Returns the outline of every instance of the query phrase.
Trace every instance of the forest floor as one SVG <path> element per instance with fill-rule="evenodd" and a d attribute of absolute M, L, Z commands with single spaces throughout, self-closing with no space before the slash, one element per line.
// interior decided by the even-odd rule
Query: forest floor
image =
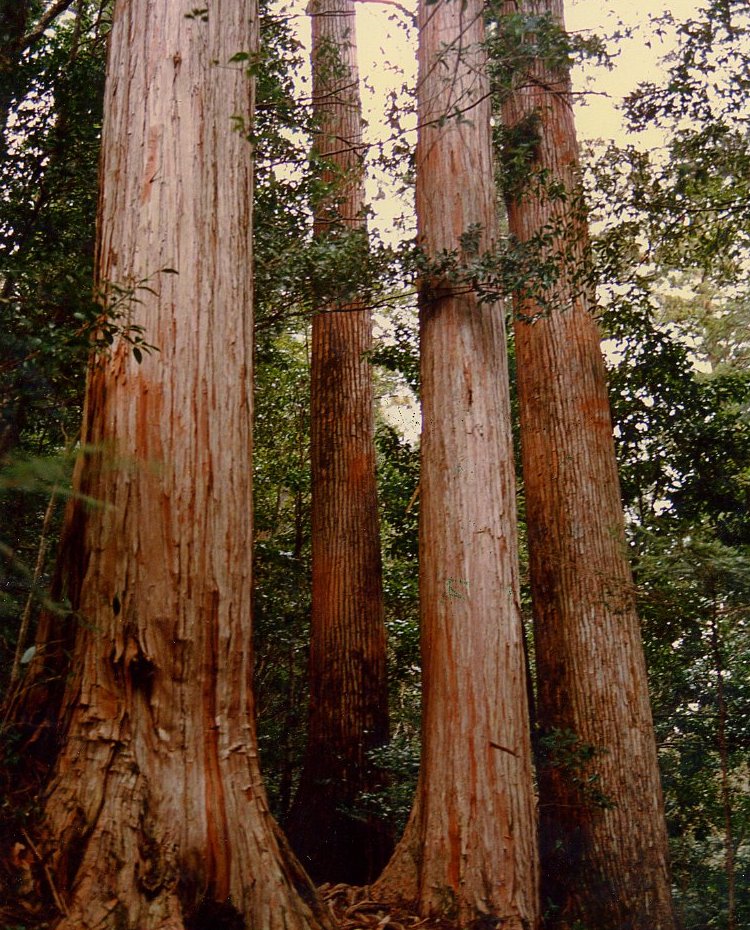
<path fill-rule="evenodd" d="M 373 900 L 367 887 L 358 887 L 341 884 L 323 884 L 318 890 L 330 913 L 334 926 L 339 930 L 456 930 L 457 925 L 449 921 L 421 918 L 401 909 Z M 0 904 L 0 930 L 46 930 L 55 922 L 55 918 L 39 906 L 35 906 L 23 896 L 15 907 Z"/>
<path fill-rule="evenodd" d="M 338 930 L 456 930 L 457 925 L 449 921 L 423 918 L 396 907 L 375 900 L 371 897 L 370 888 L 328 883 L 320 886 L 318 891 L 331 916 L 333 924 Z M 18 888 L 18 874 L 14 875 L 15 906 L 3 901 L 0 905 L 0 930 L 46 930 L 54 924 L 59 915 L 57 910 L 51 911 L 39 903 L 37 890 L 27 863 L 22 863 L 27 867 L 24 876 L 27 882 Z M 0 880 L 0 892 L 10 892 L 11 884 Z"/>
<path fill-rule="evenodd" d="M 327 906 L 338 930 L 454 930 L 458 926 L 451 922 L 419 917 L 405 911 L 372 899 L 369 895 L 369 888 L 352 886 L 343 884 L 323 884 L 318 889 L 321 897 Z"/>

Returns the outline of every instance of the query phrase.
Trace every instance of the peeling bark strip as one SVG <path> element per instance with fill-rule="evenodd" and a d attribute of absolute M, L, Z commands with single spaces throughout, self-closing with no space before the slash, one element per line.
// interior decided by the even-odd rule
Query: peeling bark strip
<path fill-rule="evenodd" d="M 381 561 L 375 466 L 373 390 L 367 354 L 372 338 L 370 314 L 359 294 L 351 294 L 333 307 L 319 307 L 312 324 L 311 391 L 312 544 L 312 604 L 310 660 L 310 709 L 308 742 L 300 786 L 288 821 L 292 844 L 315 880 L 363 884 L 377 876 L 394 846 L 388 828 L 373 816 L 366 820 L 354 810 L 359 794 L 379 787 L 378 773 L 368 758 L 369 751 L 384 744 L 388 737 L 388 701 Z M 313 106 L 317 122 L 315 149 L 328 190 L 314 210 L 315 235 L 335 245 L 337 238 L 359 236 L 364 260 L 366 245 L 365 198 L 362 159 L 362 121 L 356 53 L 354 0 L 318 0 L 310 5 L 312 24 Z"/>
<path fill-rule="evenodd" d="M 539 725 L 550 744 L 539 774 L 543 902 L 556 906 L 550 925 L 567 928 L 581 924 L 599 930 L 673 930 L 666 832 L 644 658 L 628 560 L 604 366 L 595 317 L 595 292 L 586 272 L 590 237 L 581 201 L 579 158 L 567 71 L 556 69 L 537 58 L 530 74 L 519 74 L 503 104 L 503 121 L 511 129 L 536 117 L 538 137 L 530 170 L 537 176 L 535 186 L 508 197 L 509 232 L 523 242 L 556 225 L 560 276 L 542 308 L 531 301 L 517 302 L 515 332 L 524 475 L 535 630 Z M 523 0 L 521 11 L 531 16 L 551 15 L 563 26 L 563 0 Z M 585 756 L 563 762 L 567 747 L 552 744 L 573 738 L 568 750 L 596 753 L 582 768 Z M 566 199 L 538 193 L 539 177 L 546 175 L 546 185 L 561 185 Z M 504 6 L 505 14 L 516 14 L 520 5 L 514 0 Z"/>
<path fill-rule="evenodd" d="M 80 548 L 69 554 L 72 604 L 79 618 L 61 716 L 65 737 L 46 799 L 46 854 L 65 908 L 57 930 L 175 930 L 217 927 L 310 930 L 321 926 L 297 892 L 315 898 L 270 818 L 258 768 L 251 687 L 251 522 L 252 308 L 251 235 L 252 174 L 249 144 L 234 124 L 252 118 L 252 82 L 232 55 L 257 49 L 257 9 L 250 0 L 212 0 L 206 20 L 172 0 L 123 0 L 116 4 L 107 80 L 99 225 L 98 283 L 108 296 L 133 288 L 130 313 L 160 351 L 145 356 L 140 366 L 124 342 L 90 365 L 82 444 L 90 451 L 76 474 L 76 489 L 103 503 L 87 513 L 78 504 L 67 517 Z"/>
<path fill-rule="evenodd" d="M 424 280 L 422 286 L 420 320 L 423 417 L 420 514 L 420 588 L 423 666 L 423 748 L 417 797 L 406 832 L 383 876 L 373 888 L 373 897 L 416 905 L 422 915 L 456 919 L 465 927 L 484 916 L 509 930 L 538 926 L 535 816 L 521 623 L 518 595 L 515 489 L 502 307 L 477 303 L 474 293 L 455 293 L 448 281 Z M 417 204 L 420 243 L 429 259 L 460 248 L 460 236 L 472 227 L 482 230 L 481 250 L 492 248 L 496 232 L 489 95 L 483 48 L 483 6 L 479 1 L 421 0 L 418 103 Z"/>

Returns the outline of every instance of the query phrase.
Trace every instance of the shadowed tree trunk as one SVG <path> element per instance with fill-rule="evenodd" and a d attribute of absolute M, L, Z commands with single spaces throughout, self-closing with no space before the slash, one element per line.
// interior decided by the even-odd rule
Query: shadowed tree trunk
<path fill-rule="evenodd" d="M 388 736 L 388 701 L 381 561 L 375 468 L 373 391 L 367 353 L 371 346 L 371 314 L 356 291 L 327 306 L 319 307 L 312 324 L 311 389 L 312 541 L 312 594 L 309 735 L 301 782 L 288 822 L 291 842 L 314 879 L 362 884 L 373 879 L 385 864 L 394 844 L 384 822 L 353 811 L 359 795 L 382 784 L 382 775 L 368 758 L 369 751 L 386 743 Z M 367 241 L 362 158 L 362 122 L 356 54 L 354 0 L 314 0 L 310 8 L 312 23 L 313 107 L 317 119 L 315 151 L 327 190 L 314 208 L 315 235 L 332 246 L 354 244 L 365 262 Z"/>
<path fill-rule="evenodd" d="M 537 926 L 536 829 L 517 570 L 515 490 L 502 306 L 479 302 L 472 289 L 425 270 L 420 289 L 422 420 L 420 523 L 420 587 L 423 677 L 422 761 L 416 800 L 404 835 L 382 877 L 374 886 L 372 895 L 416 907 L 421 915 L 457 919 L 464 928 L 479 920 L 511 930 Z M 493 249 L 497 237 L 482 3 L 421 0 L 419 12 L 420 27 L 417 172 L 417 209 L 420 243 L 428 260 L 461 249 L 461 235 L 480 229 L 479 249 Z"/>
<path fill-rule="evenodd" d="M 71 662 L 55 670 L 65 675 L 57 724 L 59 750 L 44 801 L 42 847 L 60 911 L 57 930 L 172 930 L 217 928 L 279 930 L 319 928 L 313 891 L 269 815 L 258 766 L 251 684 L 251 520 L 252 313 L 251 232 L 252 175 L 249 144 L 235 124 L 252 116 L 252 81 L 232 55 L 257 48 L 257 7 L 249 0 L 215 0 L 204 17 L 168 0 L 132 0 L 116 3 L 107 78 L 98 249 L 98 285 L 108 303 L 119 301 L 120 325 L 139 326 L 159 351 L 137 358 L 124 338 L 92 360 L 85 401 L 83 448 L 73 487 L 99 503 L 88 510 L 77 500 L 67 516 L 65 573 L 75 619 L 43 622 L 32 679 L 45 683 L 45 661 L 65 635 Z M 35 709 L 34 698 L 18 703 L 16 718 Z"/>
<path fill-rule="evenodd" d="M 642 645 L 626 544 L 604 365 L 595 315 L 595 291 L 589 273 L 589 237 L 580 183 L 578 151 L 567 70 L 536 57 L 527 73 L 517 73 L 502 105 L 503 120 L 511 136 L 525 126 L 535 135 L 525 182 L 506 191 L 510 233 L 523 243 L 548 230 L 560 275 L 544 296 L 544 306 L 530 299 L 516 301 L 515 337 L 538 683 L 537 715 L 544 755 L 539 770 L 543 906 L 554 905 L 549 926 L 570 928 L 581 925 L 598 930 L 673 930 L 665 821 Z M 562 28 L 562 0 L 526 0 L 504 4 L 504 13 L 553 18 Z"/>

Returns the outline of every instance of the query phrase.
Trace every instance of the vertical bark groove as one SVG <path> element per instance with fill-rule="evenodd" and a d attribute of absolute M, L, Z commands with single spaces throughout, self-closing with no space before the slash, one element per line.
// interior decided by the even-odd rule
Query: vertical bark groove
<path fill-rule="evenodd" d="M 302 777 L 289 820 L 289 836 L 307 868 L 316 879 L 365 883 L 379 873 L 393 846 L 386 824 L 373 817 L 364 820 L 353 809 L 359 795 L 378 786 L 382 777 L 368 757 L 369 751 L 386 743 L 388 736 L 388 705 L 382 577 L 375 466 L 373 389 L 367 354 L 371 347 L 371 318 L 362 296 L 353 292 L 331 306 L 319 307 L 312 324 L 311 386 L 312 553 L 312 593 L 309 734 Z M 315 235 L 335 247 L 337 239 L 359 237 L 364 260 L 367 236 L 362 158 L 362 121 L 356 53 L 354 0 L 314 0 L 309 9 L 312 18 L 313 106 L 317 121 L 315 149 L 328 190 L 314 208 Z"/>
<path fill-rule="evenodd" d="M 530 300 L 516 302 L 515 338 L 538 681 L 537 714 L 541 733 L 549 745 L 539 773 L 543 905 L 553 904 L 549 926 L 572 927 L 576 921 L 599 930 L 673 930 L 674 922 L 671 905 L 666 832 L 644 658 L 627 551 L 604 364 L 595 316 L 595 292 L 588 274 L 589 233 L 582 204 L 577 145 L 568 74 L 537 58 L 528 74 L 518 75 L 502 106 L 504 124 L 511 129 L 535 119 L 537 139 L 531 168 L 533 181 L 507 194 L 510 233 L 524 243 L 547 228 L 554 229 L 560 277 L 546 295 L 546 308 Z M 551 15 L 563 26 L 562 0 L 523 0 L 521 12 L 534 16 Z M 556 183 L 567 193 L 563 199 L 543 191 Z M 505 3 L 505 13 L 517 13 L 518 3 Z"/>
<path fill-rule="evenodd" d="M 67 517 L 69 593 L 77 622 L 60 714 L 60 750 L 45 801 L 46 852 L 67 911 L 56 929 L 202 930 L 206 925 L 287 930 L 320 928 L 314 894 L 270 817 L 258 767 L 252 694 L 250 541 L 252 537 L 251 485 L 252 355 L 252 170 L 249 143 L 234 127 L 237 116 L 247 125 L 252 115 L 252 81 L 232 55 L 257 48 L 257 8 L 248 0 L 214 0 L 205 19 L 168 0 L 132 0 L 116 3 L 107 78 L 98 248 L 98 284 L 108 301 L 122 296 L 127 321 L 143 327 L 148 341 L 160 348 L 138 364 L 125 340 L 91 362 L 85 405 L 82 459 L 74 487 L 99 503 L 89 510 L 78 500 Z M 55 637 L 50 622 L 41 633 Z"/>
<path fill-rule="evenodd" d="M 422 760 L 417 795 L 407 830 L 373 894 L 417 907 L 421 915 L 453 918 L 466 927 L 483 918 L 511 930 L 537 926 L 537 867 L 528 716 L 518 589 L 515 489 L 502 306 L 478 303 L 475 293 L 426 273 L 421 285 L 420 312 L 422 419 L 420 522 L 420 588 L 423 676 Z M 489 100 L 481 3 L 420 2 L 420 27 L 417 172 L 418 238 L 428 260 L 461 249 L 461 235 L 473 228 L 481 229 L 480 249 L 492 249 L 496 234 Z"/>

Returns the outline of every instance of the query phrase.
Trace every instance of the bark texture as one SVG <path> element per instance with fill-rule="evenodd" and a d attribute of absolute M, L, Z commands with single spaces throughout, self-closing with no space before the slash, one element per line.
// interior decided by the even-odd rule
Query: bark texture
<path fill-rule="evenodd" d="M 371 347 L 371 317 L 359 294 L 344 294 L 341 301 L 319 308 L 312 323 L 311 383 L 312 591 L 309 736 L 301 782 L 289 820 L 289 839 L 315 880 L 362 884 L 373 879 L 385 864 L 393 846 L 386 824 L 374 817 L 364 818 L 353 810 L 360 793 L 379 787 L 382 777 L 368 757 L 369 751 L 386 743 L 388 736 L 388 701 L 382 575 L 375 467 L 374 406 L 370 367 L 366 354 Z M 366 236 L 361 114 L 353 0 L 316 0 L 310 7 L 312 22 L 313 103 L 317 124 L 315 154 L 320 161 L 326 192 L 315 206 L 315 235 L 335 248 L 336 241 L 355 236 L 364 258 Z"/>
<path fill-rule="evenodd" d="M 257 9 L 250 0 L 215 0 L 205 17 L 169 0 L 121 0 L 115 7 L 106 92 L 97 280 L 107 302 L 119 300 L 124 324 L 139 325 L 158 350 L 137 363 L 126 341 L 117 341 L 109 355 L 93 358 L 86 392 L 83 443 L 86 453 L 75 475 L 75 488 L 99 503 L 89 510 L 77 502 L 66 519 L 68 590 L 76 618 L 59 720 L 60 750 L 45 800 L 45 852 L 62 911 L 57 930 L 171 930 L 221 928 L 317 929 L 311 887 L 270 818 L 258 768 L 251 684 L 251 512 L 252 320 L 251 232 L 252 170 L 249 145 L 234 123 L 252 116 L 252 82 L 232 56 L 257 47 Z M 48 619 L 42 626 L 39 654 L 43 663 L 57 634 Z"/>
<path fill-rule="evenodd" d="M 462 927 L 479 924 L 515 930 L 537 926 L 536 830 L 522 636 L 518 591 L 515 493 L 503 313 L 499 304 L 479 304 L 472 289 L 427 272 L 421 283 L 420 313 L 422 416 L 420 523 L 420 586 L 423 676 L 422 763 L 416 801 L 404 836 L 372 894 L 417 907 L 421 915 L 456 919 Z M 488 88 L 483 47 L 483 4 L 421 0 L 419 11 L 420 28 L 417 172 L 418 237 L 428 261 L 438 259 L 445 252 L 461 251 L 460 236 L 472 228 L 481 230 L 481 250 L 493 248 L 496 231 Z"/>
<path fill-rule="evenodd" d="M 538 684 L 537 716 L 546 752 L 539 771 L 543 906 L 554 904 L 550 926 L 582 926 L 606 930 L 673 930 L 674 921 L 671 904 L 666 832 L 645 665 L 626 544 L 605 371 L 595 313 L 595 290 L 588 273 L 589 234 L 581 197 L 578 151 L 567 70 L 555 68 L 537 57 L 528 73 L 518 74 L 502 106 L 506 128 L 532 127 L 536 136 L 527 186 L 507 192 L 510 233 L 525 243 L 546 229 L 553 231 L 560 277 L 545 295 L 546 307 L 529 300 L 517 302 L 515 333 Z M 562 27 L 562 0 L 523 0 L 521 11 L 532 16 L 552 15 Z M 516 14 L 518 3 L 506 3 L 505 13 Z M 549 192 L 557 187 L 565 192 L 564 198 Z"/>

